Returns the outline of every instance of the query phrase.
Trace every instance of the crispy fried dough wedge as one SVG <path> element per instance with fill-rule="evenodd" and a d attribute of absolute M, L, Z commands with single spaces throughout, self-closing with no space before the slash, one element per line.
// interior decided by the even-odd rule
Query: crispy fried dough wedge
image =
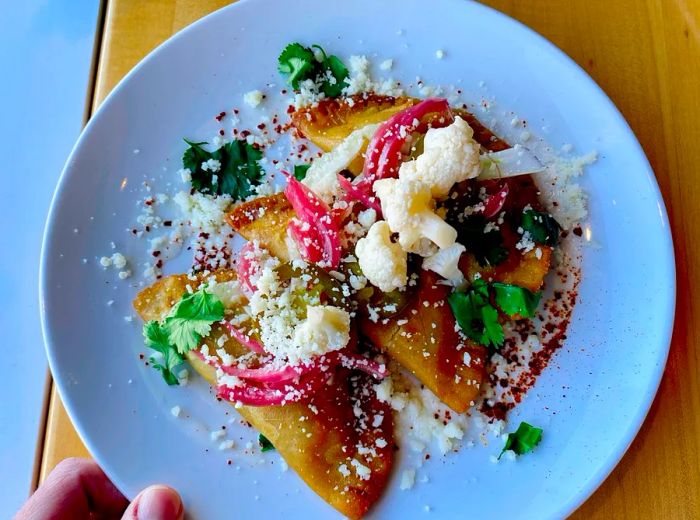
<path fill-rule="evenodd" d="M 314 105 L 295 111 L 292 115 L 292 123 L 299 132 L 324 151 L 332 150 L 352 132 L 367 125 L 385 121 L 394 114 L 419 102 L 419 99 L 404 97 L 397 98 L 372 94 L 366 96 L 352 96 L 351 101 L 341 98 L 333 98 L 325 99 Z M 500 151 L 510 147 L 507 143 L 499 138 L 479 122 L 477 118 L 464 109 L 454 109 L 453 111 L 465 120 L 474 129 L 474 139 L 490 151 Z M 362 170 L 363 160 L 359 155 L 349 168 L 353 173 L 357 174 Z"/>
<path fill-rule="evenodd" d="M 450 287 L 438 283 L 439 277 L 431 271 L 421 271 L 415 299 L 397 316 L 390 319 L 386 324 L 381 320 L 375 323 L 367 317 L 360 318 L 359 325 L 361 332 L 374 344 L 386 351 L 397 361 L 411 372 L 444 403 L 457 412 L 466 412 L 477 398 L 485 373 L 486 348 L 461 339 L 455 329 L 455 320 L 446 299 L 451 291 Z"/>
<path fill-rule="evenodd" d="M 227 214 L 226 219 L 235 231 L 249 241 L 257 241 L 283 262 L 289 261 L 289 251 L 287 245 L 287 224 L 294 215 L 294 211 L 283 192 L 278 194 L 258 198 L 237 205 Z"/>
<path fill-rule="evenodd" d="M 283 406 L 243 407 L 235 408 L 250 424 L 268 438 L 287 462 L 311 488 L 327 502 L 345 516 L 354 519 L 363 517 L 383 493 L 393 462 L 393 422 L 390 408 L 377 400 L 373 394 L 364 396 L 353 388 L 352 382 L 363 377 L 340 368 L 333 374 L 332 383 L 314 395 L 308 402 L 290 403 Z M 134 307 L 144 321 L 162 319 L 186 291 L 187 284 L 197 284 L 183 275 L 174 275 L 162 279 L 140 292 L 134 301 Z M 211 384 L 216 385 L 215 370 L 190 352 L 187 357 L 193 368 Z M 222 326 L 216 324 L 206 341 L 212 354 L 217 351 L 216 340 L 224 333 Z M 250 352 L 230 338 L 223 347 L 230 355 L 239 356 Z M 218 282 L 234 279 L 232 271 L 215 272 Z M 384 416 L 379 427 L 372 427 L 376 415 Z M 352 409 L 356 403 L 362 412 L 362 418 L 356 417 Z M 359 454 L 360 447 L 369 448 L 375 455 Z M 387 442 L 376 444 L 380 438 Z"/>

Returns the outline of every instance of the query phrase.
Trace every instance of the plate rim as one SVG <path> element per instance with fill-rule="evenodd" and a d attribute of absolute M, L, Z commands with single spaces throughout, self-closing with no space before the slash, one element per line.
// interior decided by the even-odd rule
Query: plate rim
<path fill-rule="evenodd" d="M 645 168 L 643 174 L 650 185 L 653 197 L 658 207 L 662 232 L 659 256 L 662 261 L 659 271 L 667 271 L 669 276 L 668 299 L 659 305 L 663 315 L 659 322 L 665 323 L 662 335 L 665 339 L 659 345 L 662 349 L 655 369 L 648 383 L 644 398 L 629 419 L 617 444 L 576 495 L 566 502 L 562 502 L 557 512 L 566 518 L 588 500 L 607 479 L 625 455 L 641 429 L 657 395 L 664 374 L 672 343 L 677 291 L 676 265 L 673 238 L 665 202 L 652 167 L 635 133 L 616 105 L 592 77 L 575 61 L 556 45 L 533 29 L 509 15 L 496 9 L 473 0 L 441 0 L 448 6 L 444 9 L 469 8 L 479 10 L 518 26 L 527 36 L 552 54 L 556 61 L 571 70 L 577 83 L 584 83 L 586 87 L 592 89 L 606 106 L 606 110 L 631 137 L 629 151 L 638 156 Z M 54 228 L 61 224 L 54 218 L 62 193 L 70 181 L 74 161 L 93 126 L 97 125 L 126 84 L 145 67 L 164 49 L 224 12 L 237 9 L 242 5 L 253 3 L 255 0 L 240 0 L 215 10 L 181 29 L 162 42 L 141 59 L 112 89 L 87 121 L 69 155 L 59 177 L 50 202 L 43 233 L 40 253 L 38 295 L 42 336 L 53 382 L 56 386 L 65 408 L 78 435 L 91 454 L 98 452 L 89 433 L 78 418 L 79 414 L 68 392 L 65 377 L 55 370 L 58 362 L 54 355 L 55 347 L 51 342 L 51 333 L 46 307 L 47 296 L 49 292 L 47 273 L 52 262 L 48 254 L 53 242 Z M 122 480 L 107 467 L 102 468 L 119 489 L 124 489 Z"/>

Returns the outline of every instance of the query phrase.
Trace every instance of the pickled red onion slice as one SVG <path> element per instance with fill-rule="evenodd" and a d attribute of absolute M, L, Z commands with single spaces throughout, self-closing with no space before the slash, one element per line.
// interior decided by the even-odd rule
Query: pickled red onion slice
<path fill-rule="evenodd" d="M 332 214 L 330 209 L 315 193 L 292 176 L 284 172 L 287 178 L 287 186 L 285 190 L 285 194 L 295 211 L 297 218 L 301 221 L 301 225 L 296 224 L 290 225 L 289 230 L 292 237 L 300 247 L 300 253 L 311 255 L 305 259 L 314 262 L 312 251 L 315 246 L 322 251 L 322 260 L 330 269 L 336 269 L 339 265 L 341 254 L 341 243 L 338 225 Z"/>
<path fill-rule="evenodd" d="M 489 196 L 484 203 L 484 209 L 483 213 L 485 218 L 489 219 L 495 216 L 502 210 L 509 192 L 509 186 L 505 182 L 499 191 Z"/>

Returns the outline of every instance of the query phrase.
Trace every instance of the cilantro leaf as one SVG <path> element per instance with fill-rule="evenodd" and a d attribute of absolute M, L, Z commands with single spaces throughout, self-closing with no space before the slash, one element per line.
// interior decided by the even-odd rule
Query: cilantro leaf
<path fill-rule="evenodd" d="M 182 159 L 184 168 L 190 170 L 192 187 L 202 193 L 219 195 L 226 194 L 230 195 L 236 200 L 241 200 L 251 195 L 253 187 L 259 184 L 263 176 L 263 171 L 258 161 L 262 158 L 262 152 L 244 140 L 234 140 L 225 144 L 213 152 L 208 151 L 201 146 L 208 144 L 204 142 L 195 143 L 184 139 L 189 147 L 184 153 Z M 202 168 L 203 164 L 212 159 L 218 161 L 220 165 L 218 171 Z"/>
<path fill-rule="evenodd" d="M 502 311 L 510 316 L 519 315 L 523 317 L 533 317 L 537 308 L 541 296 L 541 292 L 533 293 L 525 288 L 505 283 L 495 282 L 490 285 L 494 289 L 495 298 L 495 302 Z"/>
<path fill-rule="evenodd" d="M 149 360 L 152 366 L 156 369 L 160 371 L 164 379 L 168 385 L 179 385 L 177 377 L 173 374 L 173 369 L 184 362 L 183 358 L 171 344 L 168 335 L 161 325 L 156 321 L 149 321 L 144 324 L 143 331 L 146 345 L 162 355 L 162 363 L 152 356 Z"/>
<path fill-rule="evenodd" d="M 323 69 L 321 73 L 323 76 L 323 82 L 321 88 L 324 93 L 327 97 L 336 97 L 340 95 L 345 85 L 345 80 L 350 76 L 347 68 L 341 60 L 336 55 L 327 56 L 324 50 L 318 45 L 311 46 L 320 50 L 323 57 L 322 65 Z"/>
<path fill-rule="evenodd" d="M 190 294 L 185 294 L 181 300 L 173 307 L 168 315 L 162 322 L 154 321 L 149 321 L 144 324 L 143 331 L 145 343 L 148 347 L 161 354 L 162 358 L 153 356 L 149 360 L 154 368 L 160 371 L 164 379 L 168 385 L 176 385 L 180 383 L 172 370 L 185 361 L 184 354 L 198 345 L 202 338 L 209 334 L 213 322 L 222 320 L 224 316 L 224 307 L 222 302 L 215 296 L 203 289 Z"/>
<path fill-rule="evenodd" d="M 175 349 L 172 348 L 167 350 L 164 356 L 162 365 L 154 356 L 150 356 L 149 360 L 154 368 L 160 371 L 166 383 L 171 386 L 175 385 L 179 385 L 179 381 L 173 372 L 173 369 L 183 363 L 184 359 L 179 355 Z"/>
<path fill-rule="evenodd" d="M 467 251 L 472 252 L 480 266 L 491 266 L 501 264 L 508 256 L 508 250 L 503 245 L 503 237 L 499 230 L 493 229 L 485 233 L 484 231 L 487 221 L 483 215 L 477 214 L 472 214 L 466 218 L 457 226 L 458 234 L 458 241 L 466 247 Z"/>
<path fill-rule="evenodd" d="M 198 345 L 201 338 L 207 336 L 211 329 L 211 322 L 207 321 L 168 317 L 165 321 L 163 326 L 167 331 L 169 337 L 179 353 L 184 354 Z"/>
<path fill-rule="evenodd" d="M 173 308 L 163 323 L 163 327 L 167 334 L 170 342 L 181 355 L 197 346 L 201 339 L 209 334 L 213 322 L 222 320 L 224 316 L 224 307 L 222 302 L 203 288 L 202 290 L 185 295 Z"/>
<path fill-rule="evenodd" d="M 548 213 L 535 211 L 530 209 L 523 212 L 522 216 L 521 225 L 524 231 L 529 232 L 534 242 L 545 245 L 554 246 L 558 244 L 561 227 L 555 219 Z"/>
<path fill-rule="evenodd" d="M 313 51 L 305 47 L 298 43 L 292 43 L 287 45 L 278 58 L 278 71 L 282 74 L 288 77 L 288 82 L 294 89 L 298 89 L 300 81 L 308 78 L 313 72 L 317 64 Z"/>
<path fill-rule="evenodd" d="M 258 439 L 259 444 L 262 452 L 266 452 L 270 451 L 275 450 L 275 448 L 271 441 L 261 433 L 260 432 Z"/>
<path fill-rule="evenodd" d="M 323 48 L 318 45 L 314 45 L 310 49 L 298 43 L 290 43 L 282 52 L 278 58 L 278 69 L 280 73 L 287 77 L 287 81 L 295 91 L 299 89 L 300 82 L 309 79 L 315 82 L 327 97 L 338 97 L 346 85 L 346 80 L 349 76 L 348 69 L 339 57 L 332 55 L 327 55 Z M 315 56 L 313 48 L 318 49 L 320 57 Z"/>
<path fill-rule="evenodd" d="M 541 441 L 543 430 L 540 428 L 535 427 L 525 422 L 521 422 L 517 430 L 513 433 L 508 434 L 504 447 L 498 458 L 500 459 L 503 454 L 509 450 L 513 450 L 516 454 L 521 455 L 532 451 L 539 443 Z"/>
<path fill-rule="evenodd" d="M 307 173 L 307 172 L 311 165 L 309 164 L 300 164 L 294 166 L 294 170 L 293 174 L 296 179 L 300 181 L 304 179 Z"/>
<path fill-rule="evenodd" d="M 476 342 L 482 345 L 498 348 L 502 345 L 505 339 L 503 329 L 498 320 L 498 312 L 491 304 L 489 300 L 488 286 L 483 280 L 476 280 L 466 292 L 453 292 L 448 298 L 448 302 L 457 321 L 463 333 Z"/>

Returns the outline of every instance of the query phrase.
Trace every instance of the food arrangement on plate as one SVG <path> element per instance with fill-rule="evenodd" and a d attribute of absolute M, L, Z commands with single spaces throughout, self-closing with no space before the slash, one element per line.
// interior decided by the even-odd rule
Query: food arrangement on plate
<path fill-rule="evenodd" d="M 459 448 L 471 420 L 502 438 L 493 459 L 511 459 L 529 452 L 539 443 L 544 431 L 525 422 L 503 435 L 507 412 L 519 403 L 565 339 L 580 280 L 579 222 L 586 217 L 585 195 L 574 181 L 594 156 L 567 162 L 503 140 L 478 120 L 457 98 L 421 84 L 404 87 L 394 80 L 373 81 L 365 56 L 351 56 L 348 63 L 318 47 L 293 43 L 282 50 L 277 67 L 288 84 L 279 93 L 292 98 L 284 114 L 265 115 L 243 130 L 237 109 L 216 115 L 216 121 L 232 121 L 229 133 L 222 128 L 212 143 L 188 140 L 179 177 L 189 186 L 174 195 L 147 195 L 133 236 L 149 238 L 151 261 L 144 274 L 156 281 L 140 291 L 134 301 L 151 354 L 143 361 L 159 371 L 168 386 L 187 382 L 186 362 L 211 385 L 217 399 L 230 402 L 243 419 L 259 432 L 263 450 L 275 449 L 317 494 L 347 517 L 362 518 L 385 491 L 395 458 L 407 449 L 429 457 L 432 444 L 444 455 Z M 195 251 L 189 272 L 164 276 L 162 268 L 184 248 Z M 127 261 L 118 253 L 102 259 L 102 266 L 124 268 Z M 245 102 L 253 108 L 266 102 L 262 91 L 247 92 Z M 157 209 L 174 201 L 180 216 L 161 218 Z M 415 470 L 406 470 L 399 480 L 402 490 L 414 486 Z M 388 59 L 380 69 L 392 69 Z"/>

